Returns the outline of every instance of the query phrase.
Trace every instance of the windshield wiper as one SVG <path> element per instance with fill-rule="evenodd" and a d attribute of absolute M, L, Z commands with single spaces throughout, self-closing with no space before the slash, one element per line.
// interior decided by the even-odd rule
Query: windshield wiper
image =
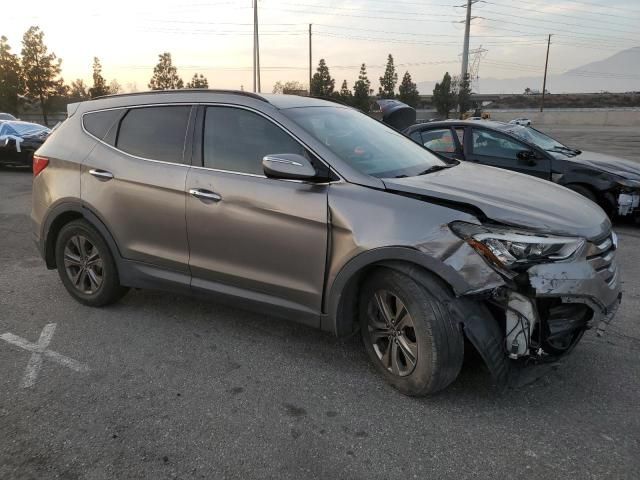
<path fill-rule="evenodd" d="M 417 176 L 423 175 L 431 173 L 450 168 L 454 167 L 457 164 L 448 164 L 444 165 L 434 165 L 423 171 L 417 174 Z"/>

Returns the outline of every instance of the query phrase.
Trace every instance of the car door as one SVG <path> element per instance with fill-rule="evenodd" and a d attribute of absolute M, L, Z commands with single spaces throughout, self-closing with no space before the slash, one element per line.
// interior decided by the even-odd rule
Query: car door
<path fill-rule="evenodd" d="M 201 167 L 192 167 L 187 180 L 187 228 L 190 247 L 190 264 L 193 287 L 235 294 L 275 305 L 317 313 L 321 308 L 328 238 L 327 209 L 328 185 L 266 178 L 262 168 L 262 159 L 266 154 L 285 153 L 308 154 L 302 145 L 278 125 L 260 113 L 239 106 L 202 106 L 196 131 L 202 133 L 202 139 L 195 143 L 202 148 L 197 155 Z"/>
<path fill-rule="evenodd" d="M 466 135 L 465 144 L 465 157 L 469 161 L 511 170 L 547 179 L 551 179 L 551 164 L 548 158 L 537 150 L 503 133 L 491 129 L 471 127 L 471 135 Z"/>
<path fill-rule="evenodd" d="M 81 198 L 90 209 L 100 217 L 115 238 L 120 253 L 124 258 L 183 273 L 188 274 L 188 248 L 185 215 L 185 185 L 191 157 L 185 155 L 186 138 L 192 110 L 191 105 L 172 105 L 110 110 L 85 114 L 83 120 L 85 130 L 100 140 L 83 163 L 81 171 Z"/>
<path fill-rule="evenodd" d="M 451 128 L 446 127 L 444 128 L 437 128 L 424 130 L 417 132 L 420 138 L 412 136 L 412 138 L 427 148 L 449 158 L 461 158 L 462 154 L 462 148 L 453 132 Z"/>

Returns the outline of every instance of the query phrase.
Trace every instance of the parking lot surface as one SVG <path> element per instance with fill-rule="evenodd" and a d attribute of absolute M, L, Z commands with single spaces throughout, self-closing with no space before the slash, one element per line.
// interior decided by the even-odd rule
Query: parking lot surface
<path fill-rule="evenodd" d="M 447 391 L 430 398 L 405 398 L 383 382 L 368 361 L 358 338 L 343 340 L 289 322 L 201 300 L 164 293 L 132 290 L 119 304 L 98 310 L 79 305 L 66 293 L 55 272 L 46 270 L 31 240 L 30 211 L 31 176 L 29 172 L 5 169 L 0 170 L 0 479 L 229 478 L 325 478 L 329 479 L 450 478 L 577 478 L 640 479 L 640 266 L 638 259 L 640 227 L 618 226 L 620 237 L 619 260 L 623 268 L 624 298 L 619 314 L 604 338 L 588 332 L 574 353 L 553 369 L 540 370 L 533 383 L 503 392 L 494 387 L 487 371 L 475 360 L 468 361 L 459 379 Z M 623 156 L 633 159 L 638 149 L 628 148 Z M 558 137 L 569 141 L 566 131 L 558 131 Z M 569 144 L 589 148 L 576 140 Z"/>

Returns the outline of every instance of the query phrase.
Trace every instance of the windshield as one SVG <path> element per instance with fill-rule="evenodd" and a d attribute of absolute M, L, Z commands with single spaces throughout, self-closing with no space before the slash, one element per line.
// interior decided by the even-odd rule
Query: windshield
<path fill-rule="evenodd" d="M 540 148 L 548 151 L 567 150 L 573 150 L 554 139 L 530 127 L 515 125 L 504 130 L 518 137 L 523 140 L 533 144 Z"/>
<path fill-rule="evenodd" d="M 354 110 L 340 107 L 303 107 L 282 110 L 282 113 L 300 126 L 342 160 L 360 172 L 380 178 L 414 176 L 448 166 L 444 161 L 398 132 L 367 116 Z"/>

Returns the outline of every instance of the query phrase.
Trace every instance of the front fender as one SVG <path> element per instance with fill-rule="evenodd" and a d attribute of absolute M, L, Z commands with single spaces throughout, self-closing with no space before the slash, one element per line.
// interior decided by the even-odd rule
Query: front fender
<path fill-rule="evenodd" d="M 322 329 L 339 336 L 347 335 L 354 330 L 354 320 L 357 316 L 353 306 L 357 304 L 358 287 L 367 271 L 372 267 L 381 266 L 400 270 L 413 267 L 417 270 L 430 272 L 445 282 L 453 291 L 458 296 L 489 291 L 504 285 L 504 280 L 465 242 L 456 237 L 456 241 L 448 245 L 440 244 L 440 250 L 437 255 L 431 255 L 426 252 L 426 247 L 411 248 L 397 246 L 378 248 L 361 253 L 345 264 L 327 291 L 329 292 L 325 299 L 325 314 L 321 325 Z"/>

